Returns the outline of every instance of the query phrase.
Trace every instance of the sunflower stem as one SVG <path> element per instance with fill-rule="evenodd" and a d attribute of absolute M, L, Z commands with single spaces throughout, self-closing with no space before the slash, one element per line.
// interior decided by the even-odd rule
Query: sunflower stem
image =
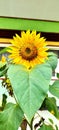
<path fill-rule="evenodd" d="M 33 130 L 33 118 L 32 118 L 30 126 L 31 130 Z"/>

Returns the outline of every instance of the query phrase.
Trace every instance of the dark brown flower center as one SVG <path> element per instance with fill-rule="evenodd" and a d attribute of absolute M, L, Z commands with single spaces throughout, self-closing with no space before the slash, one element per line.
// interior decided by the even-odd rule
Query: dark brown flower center
<path fill-rule="evenodd" d="M 24 45 L 21 49 L 21 54 L 22 58 L 23 58 L 30 61 L 30 60 L 34 59 L 37 55 L 37 49 L 34 45 L 28 44 L 26 45 Z"/>
<path fill-rule="evenodd" d="M 27 47 L 25 50 L 27 54 L 30 54 L 31 53 L 31 49 Z"/>

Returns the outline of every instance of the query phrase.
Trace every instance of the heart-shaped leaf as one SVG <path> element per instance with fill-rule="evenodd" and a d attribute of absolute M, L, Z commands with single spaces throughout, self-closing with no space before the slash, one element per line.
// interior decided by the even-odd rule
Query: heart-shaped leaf
<path fill-rule="evenodd" d="M 12 86 L 16 99 L 20 105 L 27 118 L 28 121 L 30 122 L 35 113 L 41 106 L 44 99 L 49 88 L 49 84 L 51 77 L 51 73 L 52 75 L 51 69 L 49 64 L 41 64 L 43 65 L 38 65 L 29 71 L 25 70 L 27 69 L 23 67 L 25 66 L 17 65 L 11 65 L 9 68 L 8 72 L 8 76 L 11 82 Z"/>

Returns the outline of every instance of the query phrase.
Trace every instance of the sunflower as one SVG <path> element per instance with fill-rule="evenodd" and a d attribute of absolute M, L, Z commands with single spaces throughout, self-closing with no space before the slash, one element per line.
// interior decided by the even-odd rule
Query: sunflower
<path fill-rule="evenodd" d="M 25 32 L 23 31 L 22 30 L 21 35 L 20 37 L 17 33 L 16 36 L 15 35 L 11 41 L 12 45 L 9 47 L 8 52 L 10 53 L 9 58 L 11 58 L 13 63 L 17 64 L 21 64 L 26 66 L 28 69 L 34 67 L 35 65 L 44 63 L 47 58 L 48 53 L 47 52 L 48 48 L 46 47 L 47 43 L 46 45 L 46 39 L 44 37 L 40 37 L 40 33 L 36 34 L 36 31 L 34 31 L 30 32 L 29 30 Z"/>
<path fill-rule="evenodd" d="M 1 62 L 6 62 L 6 57 L 3 55 L 0 61 Z"/>

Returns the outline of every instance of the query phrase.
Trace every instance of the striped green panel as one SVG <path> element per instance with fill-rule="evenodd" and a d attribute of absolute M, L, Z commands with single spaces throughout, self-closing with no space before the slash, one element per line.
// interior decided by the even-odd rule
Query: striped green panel
<path fill-rule="evenodd" d="M 52 21 L 54 22 L 50 21 L 37 20 L 33 19 L 35 20 L 26 19 L 16 18 L 18 19 L 14 18 L 8 18 L 0 17 L 0 29 L 6 29 L 19 30 L 26 30 L 31 29 L 29 30 L 34 30 L 42 32 L 52 32 L 59 33 L 59 22 L 56 22 Z"/>

